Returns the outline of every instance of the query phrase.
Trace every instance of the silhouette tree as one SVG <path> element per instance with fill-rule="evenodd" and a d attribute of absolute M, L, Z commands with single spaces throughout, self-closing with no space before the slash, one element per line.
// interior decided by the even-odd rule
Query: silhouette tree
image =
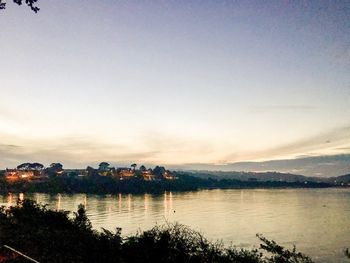
<path fill-rule="evenodd" d="M 50 168 L 52 168 L 56 170 L 62 170 L 63 169 L 63 165 L 60 163 L 52 163 L 51 165 L 50 163 Z"/>
<path fill-rule="evenodd" d="M 141 165 L 139 169 L 141 170 L 139 171 L 146 171 L 147 170 L 145 166 L 143 165 Z"/>
<path fill-rule="evenodd" d="M 39 0 L 14 0 L 12 1 L 18 5 L 22 5 L 24 2 L 29 8 L 30 6 L 31 10 L 35 12 L 36 13 L 41 9 L 36 6 L 35 7 L 35 3 Z M 6 2 L 4 0 L 0 0 L 0 9 L 5 9 L 6 7 Z"/>
<path fill-rule="evenodd" d="M 162 179 L 164 174 L 166 171 L 166 169 L 162 166 L 156 166 L 153 170 L 153 174 L 155 175 L 157 179 Z"/>
<path fill-rule="evenodd" d="M 17 166 L 18 171 L 19 170 L 42 170 L 44 169 L 44 165 L 43 165 L 39 163 L 24 163 Z"/>
<path fill-rule="evenodd" d="M 30 165 L 30 169 L 33 170 L 43 170 L 44 169 L 44 165 L 40 163 L 33 163 Z"/>
<path fill-rule="evenodd" d="M 105 171 L 109 170 L 109 166 L 110 164 L 106 162 L 101 162 L 99 165 L 99 170 L 101 171 Z"/>
<path fill-rule="evenodd" d="M 53 163 L 46 169 L 46 173 L 50 176 L 56 176 L 63 173 L 63 165 L 60 163 Z"/>
<path fill-rule="evenodd" d="M 89 166 L 86 168 L 87 176 L 92 177 L 97 177 L 99 176 L 99 172 L 98 174 L 97 170 L 90 166 Z"/>
<path fill-rule="evenodd" d="M 350 252 L 349 248 L 346 248 L 344 251 L 345 256 L 349 259 L 350 259 Z"/>
<path fill-rule="evenodd" d="M 17 166 L 18 171 L 19 170 L 29 170 L 31 166 L 31 163 L 23 163 Z"/>
<path fill-rule="evenodd" d="M 92 227 L 92 226 L 86 214 L 86 212 L 85 208 L 83 204 L 79 204 L 77 212 L 74 212 L 74 217 L 75 215 L 74 221 L 73 221 L 75 225 L 79 227 L 80 229 L 85 230 L 91 231 Z"/>
<path fill-rule="evenodd" d="M 134 172 L 135 170 L 137 166 L 137 165 L 138 164 L 134 163 L 132 165 L 131 163 L 131 167 L 133 168 Z"/>

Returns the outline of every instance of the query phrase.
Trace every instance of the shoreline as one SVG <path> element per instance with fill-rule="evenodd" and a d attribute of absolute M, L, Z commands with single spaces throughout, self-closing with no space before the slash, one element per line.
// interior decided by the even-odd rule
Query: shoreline
<path fill-rule="evenodd" d="M 99 196 L 108 195 L 128 194 L 135 195 L 143 195 L 147 194 L 152 195 L 161 195 L 169 192 L 176 193 L 181 193 L 198 192 L 202 191 L 225 190 L 280 190 L 303 189 L 320 189 L 318 190 L 325 189 L 350 189 L 350 186 L 335 186 L 313 187 L 300 187 L 290 186 L 288 187 L 223 187 L 201 188 L 193 190 L 167 190 L 156 192 L 110 192 L 99 193 L 91 192 L 81 192 L 73 191 L 75 192 L 69 191 L 71 192 L 65 191 L 60 192 L 38 191 L 23 191 L 19 190 L 11 191 L 0 191 L 0 195 L 17 194 L 44 194 L 55 195 L 59 194 L 70 195 L 78 194 L 95 195 Z"/>
<path fill-rule="evenodd" d="M 110 176 L 82 177 L 50 177 L 44 180 L 28 180 L 22 179 L 10 181 L 0 177 L 0 193 L 4 194 L 9 193 L 45 193 L 54 194 L 63 193 L 72 194 L 76 193 L 93 194 L 161 194 L 165 192 L 182 192 L 206 190 L 225 189 L 284 189 L 307 188 L 328 188 L 332 187 L 341 188 L 348 188 L 348 185 L 339 185 L 325 182 L 305 181 L 296 181 L 292 182 L 282 181 L 247 181 L 232 179 L 225 179 L 201 178 L 186 174 L 182 174 L 175 180 L 162 180 L 146 181 L 136 178 L 131 178 L 127 180 L 119 180 Z"/>

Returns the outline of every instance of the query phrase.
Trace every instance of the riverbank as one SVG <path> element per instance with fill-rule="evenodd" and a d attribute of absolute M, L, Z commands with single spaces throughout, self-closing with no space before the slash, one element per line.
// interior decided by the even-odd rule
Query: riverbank
<path fill-rule="evenodd" d="M 185 174 L 181 174 L 177 180 L 168 180 L 148 181 L 140 180 L 136 178 L 132 178 L 127 180 L 118 180 L 114 178 L 105 176 L 91 177 L 53 177 L 43 181 L 39 180 L 23 180 L 9 181 L 2 178 L 0 181 L 0 193 L 6 193 L 10 192 L 15 193 L 31 193 L 35 192 L 46 193 L 79 193 L 102 194 L 115 194 L 122 193 L 141 194 L 145 193 L 158 194 L 167 191 L 179 192 L 194 191 L 205 189 L 242 189 L 271 188 L 326 188 L 335 186 L 329 183 L 308 181 L 298 182 L 270 181 L 244 181 L 228 179 L 214 179 L 210 178 L 206 179 L 200 178 Z"/>

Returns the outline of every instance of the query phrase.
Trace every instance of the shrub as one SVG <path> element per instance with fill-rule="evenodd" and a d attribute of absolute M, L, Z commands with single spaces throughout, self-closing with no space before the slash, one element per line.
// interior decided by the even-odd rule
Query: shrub
<path fill-rule="evenodd" d="M 249 250 L 232 247 L 225 248 L 222 243 L 209 241 L 200 233 L 180 224 L 168 224 L 164 226 L 156 226 L 147 231 L 142 231 L 122 239 L 120 227 L 113 232 L 104 229 L 100 232 L 93 230 L 90 222 L 82 205 L 78 206 L 78 210 L 71 218 L 68 211 L 51 211 L 45 206 L 29 200 L 17 202 L 17 205 L 9 208 L 0 207 L 0 246 L 8 245 L 41 262 L 121 262 L 126 263 L 165 262 L 174 263 L 178 262 L 193 263 L 227 263 L 312 263 L 311 259 L 299 252 L 294 247 L 291 251 L 278 245 L 275 241 L 271 241 L 258 234 L 258 237 L 262 242 L 260 249 Z M 21 262 L 22 258 L 2 249 L 0 251 L 0 262 Z"/>

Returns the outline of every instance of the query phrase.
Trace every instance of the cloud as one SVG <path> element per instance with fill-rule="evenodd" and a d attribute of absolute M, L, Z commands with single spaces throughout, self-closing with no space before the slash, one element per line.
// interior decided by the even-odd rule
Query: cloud
<path fill-rule="evenodd" d="M 220 157 L 221 150 L 227 151 L 227 148 L 220 148 L 209 140 L 199 138 L 191 136 L 181 136 L 168 133 L 148 132 L 132 136 L 127 139 L 122 138 L 106 139 L 92 135 L 74 134 L 52 138 L 30 138 L 0 133 L 2 140 L 0 147 L 0 167 L 15 166 L 22 162 L 31 161 L 37 161 L 47 165 L 53 162 L 61 162 L 67 167 L 82 167 L 95 164 L 101 161 L 106 161 L 114 164 L 135 162 L 140 163 L 153 164 L 176 165 L 191 163 L 224 164 L 229 164 L 236 161 L 249 160 L 266 160 L 286 158 L 302 158 L 329 154 L 350 153 L 350 127 L 347 126 L 288 144 L 255 152 L 250 150 L 233 152 Z"/>
<path fill-rule="evenodd" d="M 139 140 L 140 144 L 144 144 L 147 148 L 152 149 L 158 149 L 159 152 L 169 152 L 176 153 L 195 152 L 205 154 L 209 154 L 213 152 L 213 146 L 210 142 L 200 139 L 191 137 L 179 136 L 161 133 L 153 132 L 149 132 L 140 137 Z"/>
<path fill-rule="evenodd" d="M 309 111 L 313 111 L 318 109 L 318 107 L 310 105 L 263 105 L 259 106 L 255 106 L 251 107 L 251 112 L 256 113 L 262 113 L 274 111 L 303 111 L 301 112 Z"/>
<path fill-rule="evenodd" d="M 350 147 L 339 147 L 335 149 L 342 151 L 350 152 Z"/>
<path fill-rule="evenodd" d="M 350 145 L 350 126 L 338 128 L 327 132 L 316 135 L 312 137 L 308 137 L 280 147 L 274 149 L 268 150 L 269 153 L 282 154 L 280 155 L 289 154 L 296 154 L 321 155 L 329 151 L 336 151 L 340 147 L 345 148 L 342 146 Z"/>
<path fill-rule="evenodd" d="M 0 106 L 0 116 L 9 118 L 14 117 L 15 114 L 12 111 L 5 107 L 1 105 Z"/>
<path fill-rule="evenodd" d="M 0 148 L 17 148 L 22 147 L 20 145 L 16 145 L 10 144 L 6 145 L 8 144 L 0 144 Z"/>
<path fill-rule="evenodd" d="M 158 164 L 175 163 L 182 163 L 188 161 L 189 158 L 196 156 L 198 161 L 203 158 L 203 154 L 210 155 L 213 151 L 211 144 L 204 141 L 157 133 L 148 133 L 135 137 L 131 143 L 127 141 L 120 143 L 123 139 L 116 141 L 103 141 L 87 135 L 75 135 L 63 136 L 56 138 L 43 138 L 35 139 L 21 138 L 13 136 L 6 136 L 9 141 L 14 141 L 21 142 L 21 146 L 8 143 L 0 144 L 0 167 L 15 166 L 22 162 L 35 161 L 48 165 L 52 162 L 62 162 L 67 167 L 83 167 L 96 164 L 102 161 L 106 161 L 112 163 L 124 163 L 137 162 Z"/>
<path fill-rule="evenodd" d="M 314 176 L 327 177 L 343 175 L 350 173 L 350 154 L 344 154 L 340 155 L 335 155 L 311 157 L 300 158 L 292 159 L 272 160 L 260 162 L 236 162 L 223 165 L 205 164 L 197 163 L 183 165 L 173 166 L 172 169 L 191 170 L 227 171 L 225 172 L 234 171 L 257 172 L 277 171 L 280 172 L 296 174 L 308 176 Z"/>
<path fill-rule="evenodd" d="M 13 109 L 10 105 L 4 106 L 6 104 L 1 101 L 0 100 L 1 105 L 0 106 L 0 118 L 2 119 L 16 121 L 22 121 L 29 120 L 30 117 L 26 112 L 22 111 L 18 112 L 20 111 Z"/>
<path fill-rule="evenodd" d="M 350 148 L 350 126 L 344 126 L 346 127 L 337 128 L 327 132 L 316 135 L 311 137 L 307 137 L 300 140 L 276 147 L 256 152 L 241 152 L 238 158 L 242 159 L 251 160 L 263 160 L 287 158 L 292 158 L 310 156 L 314 156 L 334 154 L 349 153 L 350 151 L 343 148 Z M 237 153 L 234 152 L 223 157 L 222 160 L 227 160 L 224 162 L 229 163 L 235 160 L 237 160 Z"/>

